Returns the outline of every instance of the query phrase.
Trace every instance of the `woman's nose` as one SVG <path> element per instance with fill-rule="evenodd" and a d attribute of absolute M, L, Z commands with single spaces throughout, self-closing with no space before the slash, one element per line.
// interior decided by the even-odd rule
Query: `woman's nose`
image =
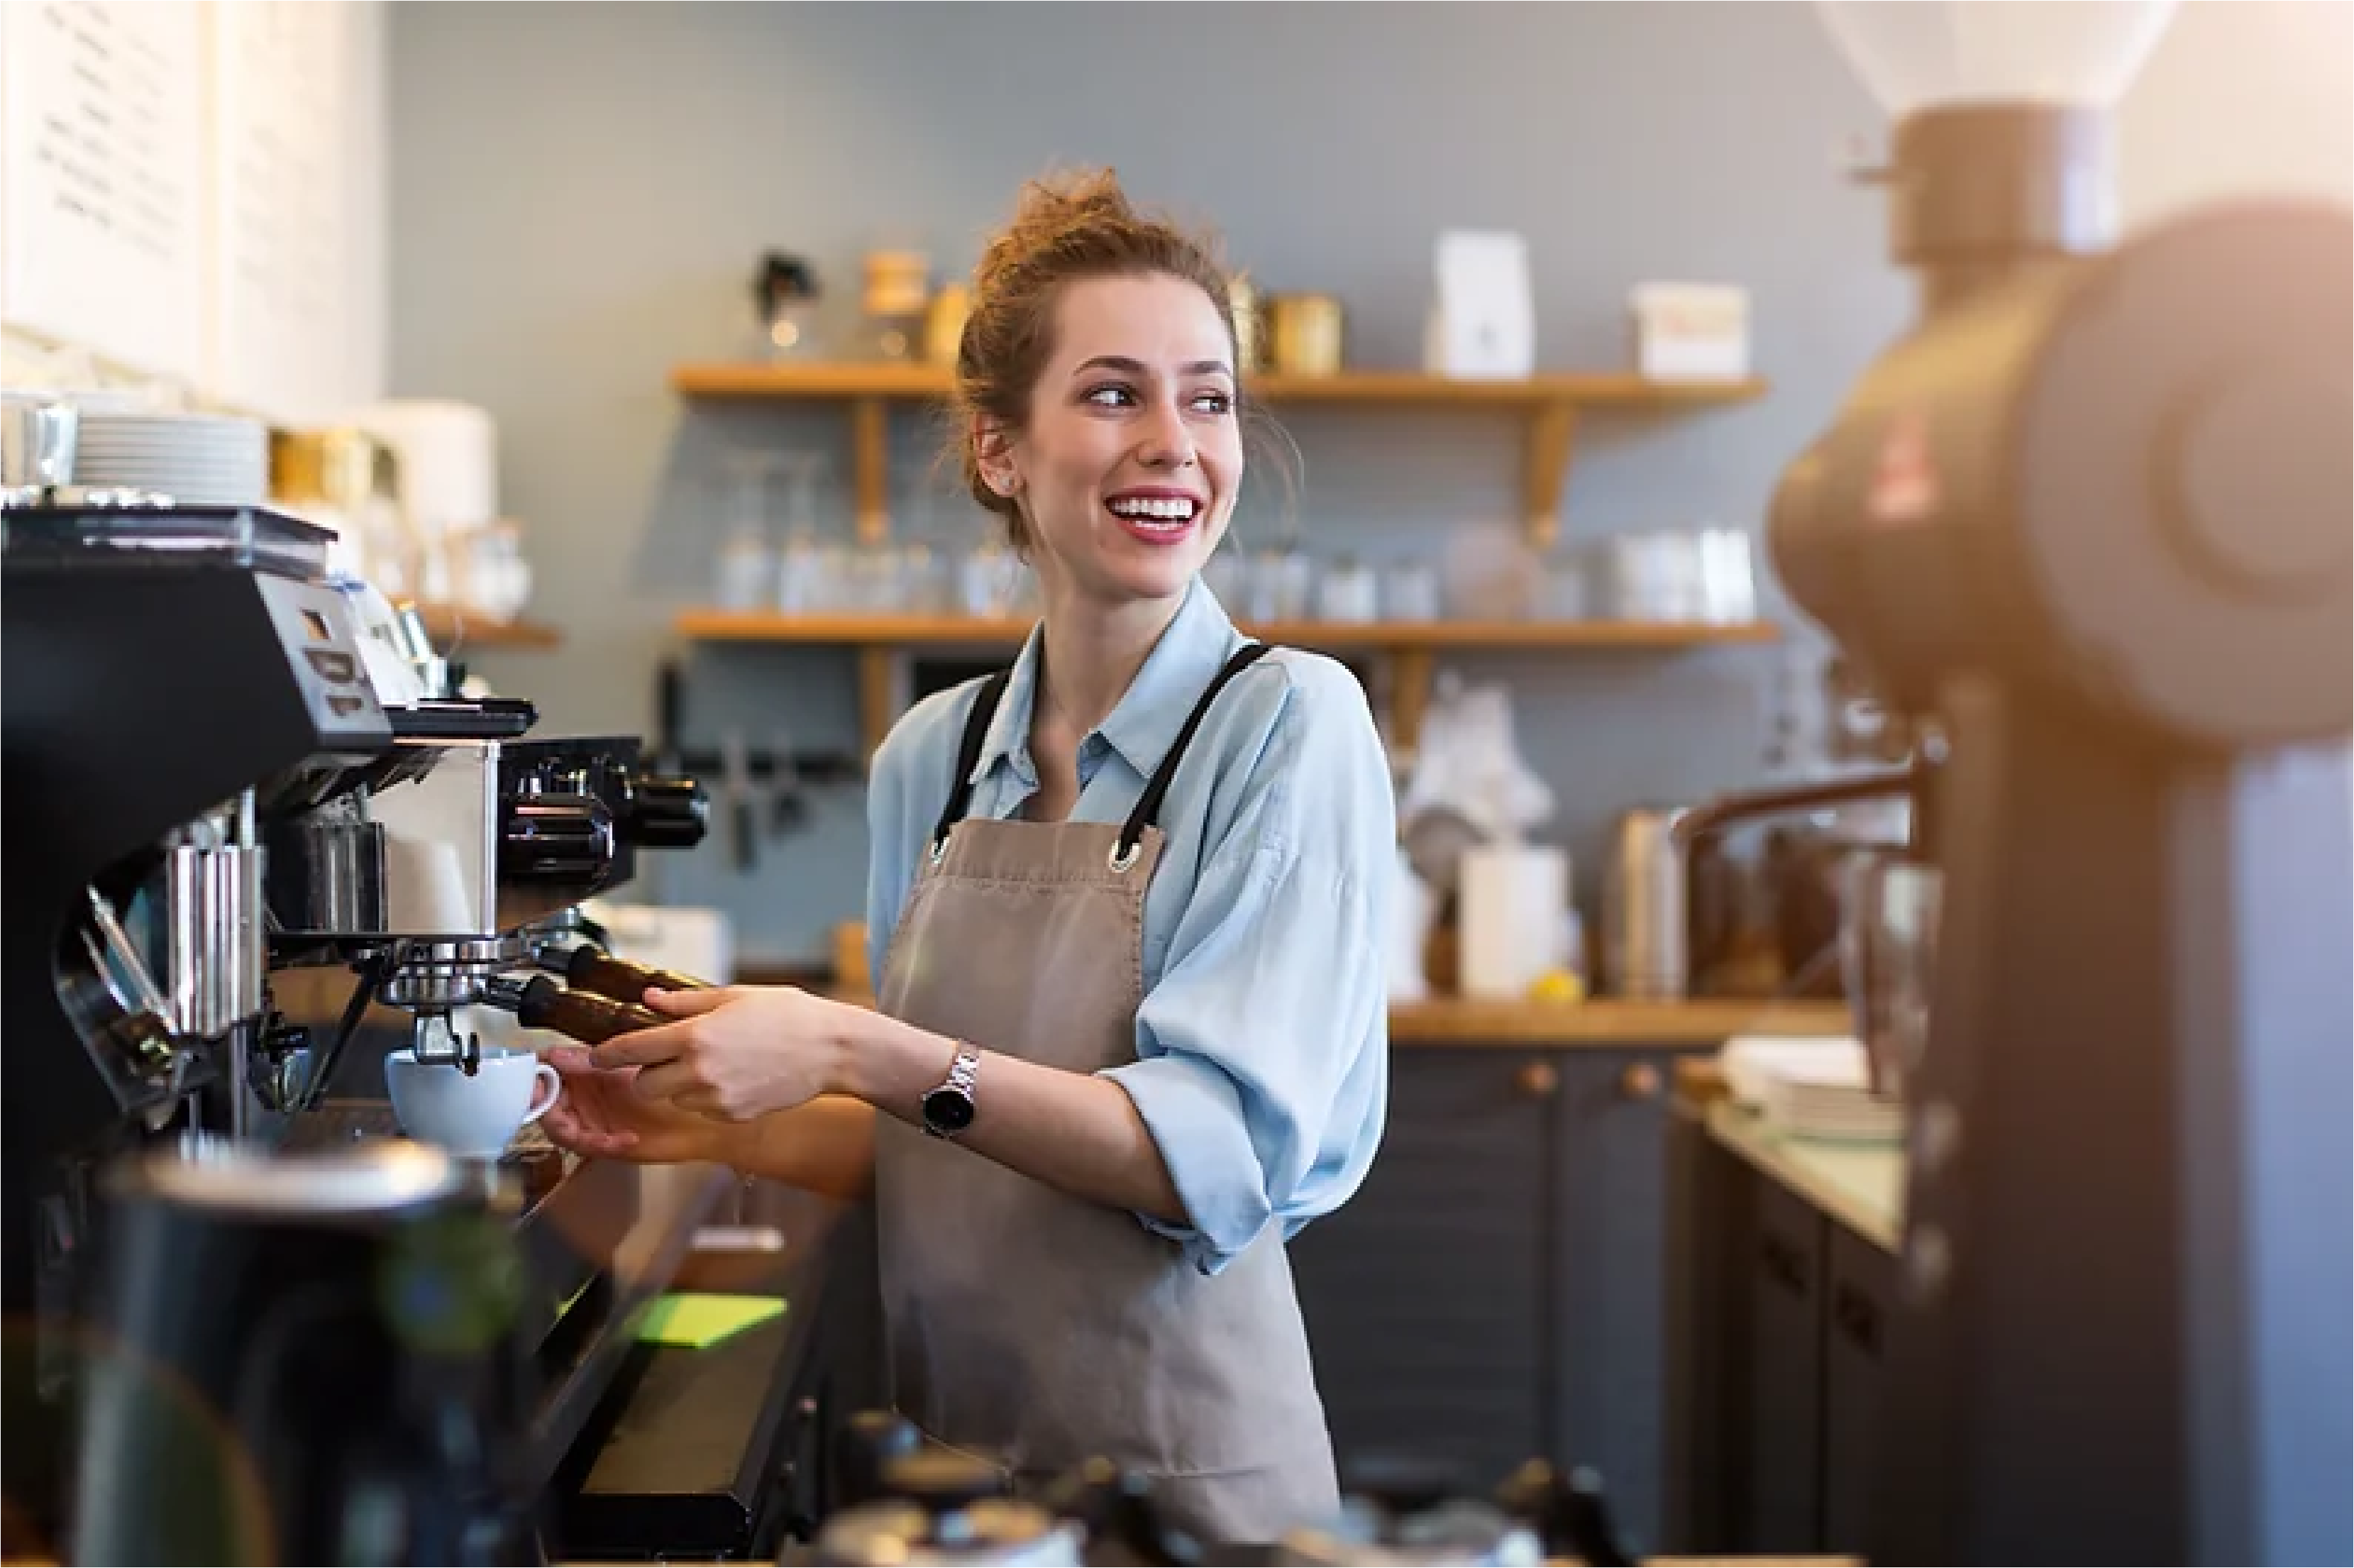
<path fill-rule="evenodd" d="M 1188 467 L 1195 459 L 1195 449 L 1191 431 L 1177 408 L 1164 401 L 1155 403 L 1147 415 L 1140 433 L 1139 457 L 1150 466 L 1173 468 Z"/>

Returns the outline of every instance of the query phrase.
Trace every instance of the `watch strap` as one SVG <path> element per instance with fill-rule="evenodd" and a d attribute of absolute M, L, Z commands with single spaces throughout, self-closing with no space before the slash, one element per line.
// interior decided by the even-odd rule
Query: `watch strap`
<path fill-rule="evenodd" d="M 960 1041 L 944 1080 L 924 1096 L 919 1108 L 921 1123 L 928 1135 L 946 1139 L 954 1138 L 970 1128 L 973 1111 L 977 1107 L 975 1089 L 980 1056 L 978 1048 Z M 933 1113 L 934 1103 L 944 1096 L 962 1100 L 967 1111 L 960 1123 L 952 1127 L 943 1126 Z"/>

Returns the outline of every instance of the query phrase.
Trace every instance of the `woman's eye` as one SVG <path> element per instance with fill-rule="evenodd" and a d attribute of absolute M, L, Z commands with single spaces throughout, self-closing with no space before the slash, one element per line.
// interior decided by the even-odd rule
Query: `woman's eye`
<path fill-rule="evenodd" d="M 1215 415 L 1223 415 L 1232 410 L 1233 397 L 1225 392 L 1208 392 L 1197 396 L 1194 406 L 1202 411 Z"/>
<path fill-rule="evenodd" d="M 1086 395 L 1086 401 L 1108 408 L 1123 407 L 1134 402 L 1134 395 L 1129 387 L 1116 384 L 1107 384 L 1089 390 Z"/>

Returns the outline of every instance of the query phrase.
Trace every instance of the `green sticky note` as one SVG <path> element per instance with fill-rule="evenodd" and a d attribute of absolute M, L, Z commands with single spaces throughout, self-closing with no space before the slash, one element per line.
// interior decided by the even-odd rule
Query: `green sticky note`
<path fill-rule="evenodd" d="M 649 1309 L 637 1335 L 641 1342 L 699 1350 L 707 1349 L 749 1329 L 781 1316 L 788 1308 L 783 1298 L 751 1296 L 673 1292 L 658 1298 Z"/>

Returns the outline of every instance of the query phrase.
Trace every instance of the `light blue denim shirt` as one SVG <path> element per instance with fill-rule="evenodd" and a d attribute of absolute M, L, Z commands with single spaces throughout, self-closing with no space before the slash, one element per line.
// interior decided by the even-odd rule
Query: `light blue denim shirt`
<path fill-rule="evenodd" d="M 1129 1095 L 1160 1149 L 1193 1224 L 1178 1227 L 1139 1214 L 1205 1273 L 1216 1273 L 1274 1224 L 1286 1238 L 1349 1199 L 1364 1178 L 1384 1129 L 1387 1096 L 1386 937 L 1396 856 L 1394 805 L 1388 763 L 1361 685 L 1342 663 L 1288 647 L 1264 656 L 1230 682 L 1190 742 L 1159 814 L 1166 842 L 1146 898 L 1136 1061 L 1104 1070 Z M 1207 586 L 1197 580 L 1119 704 L 1081 744 L 1075 821 L 1124 821 L 1200 696 L 1244 639 Z M 869 963 L 880 982 L 888 945 L 947 794 L 977 680 L 924 698 L 896 724 L 875 758 L 870 793 Z M 971 816 L 1011 819 L 1039 786 L 1028 740 L 1041 648 L 1034 628 L 1019 656 L 973 774 Z"/>

